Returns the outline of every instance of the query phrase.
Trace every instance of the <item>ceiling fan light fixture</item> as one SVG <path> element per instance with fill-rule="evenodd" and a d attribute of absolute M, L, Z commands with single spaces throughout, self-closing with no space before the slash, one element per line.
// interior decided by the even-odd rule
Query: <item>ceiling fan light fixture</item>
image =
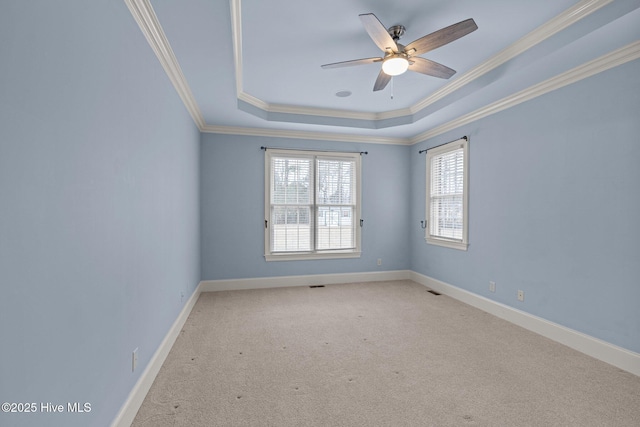
<path fill-rule="evenodd" d="M 396 76 L 402 74 L 407 71 L 409 64 L 408 59 L 403 55 L 396 55 L 398 54 L 389 56 L 384 60 L 382 65 L 382 69 L 384 73 L 390 76 Z"/>

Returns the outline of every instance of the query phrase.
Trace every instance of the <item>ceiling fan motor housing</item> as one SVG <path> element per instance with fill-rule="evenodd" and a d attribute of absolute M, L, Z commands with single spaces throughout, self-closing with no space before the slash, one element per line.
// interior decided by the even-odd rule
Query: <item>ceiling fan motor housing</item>
<path fill-rule="evenodd" d="M 400 25 L 395 25 L 390 27 L 389 26 L 388 32 L 391 37 L 397 42 L 404 34 L 406 30 L 404 26 Z"/>

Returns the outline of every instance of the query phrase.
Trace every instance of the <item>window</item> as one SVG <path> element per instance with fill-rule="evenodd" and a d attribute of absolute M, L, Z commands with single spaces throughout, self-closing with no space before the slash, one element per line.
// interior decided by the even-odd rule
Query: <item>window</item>
<path fill-rule="evenodd" d="M 326 258 L 360 257 L 360 227 L 358 223 L 360 216 L 360 155 L 356 153 L 339 153 L 267 149 L 265 156 L 265 258 L 269 261 Z"/>
<path fill-rule="evenodd" d="M 465 138 L 427 150 L 427 205 L 426 209 L 427 213 L 426 242 L 457 249 L 466 250 L 468 246 L 468 142 Z"/>

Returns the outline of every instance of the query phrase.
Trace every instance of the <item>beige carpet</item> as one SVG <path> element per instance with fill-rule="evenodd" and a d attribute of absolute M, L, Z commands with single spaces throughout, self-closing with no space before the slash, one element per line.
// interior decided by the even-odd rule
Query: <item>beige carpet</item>
<path fill-rule="evenodd" d="M 133 426 L 559 426 L 640 426 L 640 378 L 442 295 L 436 296 L 412 281 L 388 282 L 335 285 L 312 289 L 308 287 L 208 293 L 202 294 L 134 420 Z"/>

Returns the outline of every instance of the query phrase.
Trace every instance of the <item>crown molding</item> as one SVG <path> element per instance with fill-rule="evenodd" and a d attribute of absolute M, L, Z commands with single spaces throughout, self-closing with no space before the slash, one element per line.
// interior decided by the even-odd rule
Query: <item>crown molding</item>
<path fill-rule="evenodd" d="M 275 113 L 283 113 L 301 115 L 299 114 L 326 117 L 334 117 L 344 119 L 344 118 L 366 120 L 379 120 L 379 114 L 366 112 L 348 110 L 328 109 L 299 106 L 294 106 L 282 104 L 268 104 L 268 112 Z"/>
<path fill-rule="evenodd" d="M 199 130 L 205 133 L 321 140 L 348 142 L 405 145 L 413 145 L 557 89 L 627 62 L 640 58 L 640 40 L 514 94 L 409 138 L 380 137 L 337 133 L 210 125 L 206 123 L 177 60 L 151 5 L 149 0 L 124 0 L 131 13 L 169 78 Z M 614 0 L 582 0 L 577 4 L 527 35 L 509 47 L 428 97 L 412 108 L 424 108 L 508 60 L 520 54 L 543 40 L 583 18 Z M 240 0 L 231 0 L 231 10 L 238 99 L 269 112 L 321 115 L 325 117 L 333 115 L 340 118 L 371 119 L 378 120 L 406 115 L 407 109 L 403 109 L 379 113 L 365 113 L 284 105 L 271 105 L 242 91 L 242 74 Z"/>
<path fill-rule="evenodd" d="M 302 131 L 275 129 L 256 128 L 210 125 L 206 125 L 201 131 L 204 133 L 211 133 L 233 135 L 268 137 L 317 140 L 346 142 L 382 144 L 401 145 L 412 145 L 411 139 L 406 138 L 381 137 L 361 135 L 320 132 Z"/>
<path fill-rule="evenodd" d="M 160 24 L 149 0 L 124 0 L 124 1 L 165 71 L 189 113 L 200 130 L 206 124 L 202 114 L 166 36 Z"/>
<path fill-rule="evenodd" d="M 279 113 L 328 117 L 335 117 L 365 120 L 374 120 L 376 116 L 374 113 L 370 113 L 346 110 L 322 109 L 311 107 L 295 106 L 280 104 L 270 104 L 245 92 L 242 92 L 237 95 L 237 99 L 245 102 L 269 113 Z"/>
<path fill-rule="evenodd" d="M 485 74 L 519 55 L 562 30 L 568 27 L 613 1 L 614 0 L 582 0 L 572 7 L 564 11 L 558 15 L 490 58 L 413 105 L 406 108 L 381 112 L 363 112 L 307 107 L 284 104 L 271 104 L 245 92 L 242 83 L 243 70 L 242 65 L 242 33 L 241 0 L 231 0 L 232 28 L 234 46 L 236 89 L 238 98 L 268 113 L 278 113 L 339 118 L 340 119 L 348 118 L 375 121 L 411 116 L 419 112 L 443 98 L 451 94 Z"/>
<path fill-rule="evenodd" d="M 636 41 L 625 46 L 565 72 L 555 76 L 535 85 L 506 97 L 488 105 L 410 138 L 412 145 L 426 140 L 472 122 L 483 118 L 563 87 L 612 68 L 634 60 L 640 58 L 640 41 Z"/>
<path fill-rule="evenodd" d="M 202 132 L 250 136 L 276 137 L 367 143 L 406 145 L 413 145 L 475 121 L 499 112 L 563 87 L 615 67 L 640 58 L 640 41 L 636 41 L 625 46 L 565 72 L 464 115 L 438 126 L 409 138 L 378 137 L 344 134 L 334 134 L 323 132 L 316 132 L 237 127 L 207 125 Z"/>
<path fill-rule="evenodd" d="M 451 82 L 422 100 L 410 107 L 411 112 L 415 114 L 432 104 L 447 96 L 485 74 L 519 55 L 548 38 L 582 19 L 613 1 L 614 0 L 583 0 L 529 33 L 514 43 Z"/>
<path fill-rule="evenodd" d="M 253 104 L 253 101 L 259 102 L 263 105 L 268 107 L 268 104 L 261 100 L 252 96 L 243 93 L 243 80 L 242 43 L 242 37 L 241 2 L 230 0 L 230 7 L 232 35 L 234 58 L 234 63 L 236 86 L 236 94 L 239 100 L 245 94 L 248 99 L 244 101 L 263 109 L 260 105 Z"/>

